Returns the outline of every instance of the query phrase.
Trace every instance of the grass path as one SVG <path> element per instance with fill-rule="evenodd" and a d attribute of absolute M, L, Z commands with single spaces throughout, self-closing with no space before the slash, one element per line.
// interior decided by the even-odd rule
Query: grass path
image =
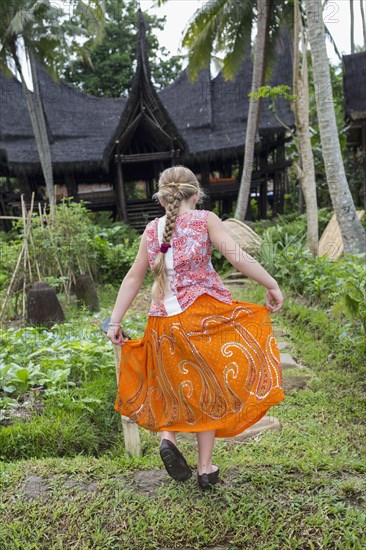
<path fill-rule="evenodd" d="M 214 461 L 222 470 L 222 480 L 212 493 L 202 494 L 194 477 L 181 485 L 169 479 L 158 456 L 158 437 L 154 434 L 141 429 L 143 456 L 136 458 L 125 457 L 122 436 L 102 456 L 69 456 L 27 460 L 1 464 L 0 549 L 117 549 L 130 550 L 219 547 L 223 549 L 279 550 L 290 549 L 362 549 L 366 547 L 365 418 L 365 379 L 330 356 L 332 351 L 320 333 L 315 333 L 311 323 L 293 323 L 291 310 L 296 308 L 289 299 L 285 309 L 272 317 L 274 327 L 283 327 L 294 358 L 306 366 L 311 378 L 303 389 L 288 391 L 283 402 L 268 411 L 281 421 L 281 431 L 270 430 L 246 441 L 215 441 Z M 237 299 L 263 304 L 263 292 L 256 286 L 250 285 L 232 292 Z M 181 448 L 192 467 L 196 462 L 196 446 L 190 439 L 178 437 Z M 314 319 L 319 313 L 311 311 L 308 319 Z"/>

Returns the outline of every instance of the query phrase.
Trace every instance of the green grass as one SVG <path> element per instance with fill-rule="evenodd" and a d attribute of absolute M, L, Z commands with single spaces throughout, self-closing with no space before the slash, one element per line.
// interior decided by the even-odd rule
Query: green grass
<path fill-rule="evenodd" d="M 130 457 L 125 454 L 119 416 L 113 409 L 115 390 L 115 375 L 111 348 L 112 369 L 91 380 L 78 392 L 99 398 L 101 402 L 78 418 L 75 411 L 58 410 L 52 400 L 43 415 L 26 423 L 28 436 L 24 443 L 29 459 L 5 462 L 1 464 L 0 549 L 114 549 L 201 548 L 220 544 L 230 549 L 361 549 L 366 546 L 365 419 L 365 379 L 362 365 L 356 370 L 346 353 L 346 347 L 334 348 L 337 331 L 324 312 L 299 303 L 285 291 L 285 303 L 280 312 L 271 315 L 272 325 L 284 327 L 293 348 L 292 355 L 306 365 L 313 375 L 306 389 L 286 393 L 285 400 L 268 412 L 280 420 L 282 428 L 280 432 L 270 431 L 245 442 L 216 440 L 213 461 L 221 467 L 221 483 L 208 495 L 200 491 L 194 476 L 185 483 L 174 482 L 166 475 L 158 454 L 158 436 L 140 428 L 142 451 L 141 457 Z M 257 285 L 249 284 L 242 290 L 233 290 L 234 298 L 254 303 L 264 303 L 265 290 Z M 197 459 L 196 444 L 191 440 L 178 436 L 180 448 L 193 468 Z M 24 482 L 32 475 L 44 479 L 31 497 L 24 494 Z M 135 314 L 128 323 L 137 334 L 143 330 L 144 318 Z M 35 445 L 41 433 L 43 438 L 39 447 L 47 452 L 40 458 L 32 458 L 32 437 Z M 106 312 L 110 306 L 109 296 L 104 302 Z"/>

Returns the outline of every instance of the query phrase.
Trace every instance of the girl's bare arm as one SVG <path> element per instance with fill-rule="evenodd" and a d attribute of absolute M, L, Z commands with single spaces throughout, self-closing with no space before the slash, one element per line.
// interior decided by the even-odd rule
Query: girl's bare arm
<path fill-rule="evenodd" d="M 240 248 L 240 247 L 231 237 L 227 232 L 225 226 L 220 218 L 212 212 L 209 212 L 207 221 L 209 237 L 211 242 L 232 265 L 240 272 L 268 289 L 275 289 L 279 288 L 277 281 L 249 254 Z"/>
<path fill-rule="evenodd" d="M 146 234 L 144 232 L 141 239 L 138 253 L 132 266 L 122 281 L 111 317 L 111 322 L 116 323 L 120 323 L 122 319 L 141 287 L 147 272 L 149 266 L 147 248 Z"/>

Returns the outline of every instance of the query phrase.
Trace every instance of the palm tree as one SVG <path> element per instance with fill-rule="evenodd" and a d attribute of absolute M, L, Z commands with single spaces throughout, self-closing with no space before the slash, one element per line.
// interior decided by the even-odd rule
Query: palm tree
<path fill-rule="evenodd" d="M 365 232 L 357 216 L 344 168 L 338 134 L 335 114 L 329 63 L 326 47 L 324 26 L 322 16 L 322 6 L 320 0 L 305 0 L 309 41 L 310 42 L 318 120 L 327 180 L 333 206 L 341 232 L 345 253 L 361 253 L 365 251 Z"/>
<path fill-rule="evenodd" d="M 210 64 L 211 59 L 217 60 L 217 54 L 224 53 L 222 73 L 225 79 L 233 79 L 251 42 L 252 26 L 257 22 L 257 37 L 255 42 L 251 92 L 256 92 L 260 86 L 264 83 L 265 75 L 273 57 L 274 48 L 269 46 L 273 46 L 279 34 L 281 20 L 291 19 L 292 12 L 289 2 L 277 2 L 273 0 L 212 0 L 197 11 L 183 38 L 183 45 L 187 47 L 189 51 L 188 73 L 192 80 L 196 78 L 200 70 Z M 235 216 L 243 221 L 245 217 L 249 199 L 255 143 L 261 99 L 252 99 L 249 104 L 244 157 L 244 163 Z"/>
<path fill-rule="evenodd" d="M 360 0 L 361 19 L 362 25 L 363 37 L 364 45 L 364 49 L 366 52 L 366 22 L 364 4 L 364 0 Z"/>
<path fill-rule="evenodd" d="M 256 91 L 263 83 L 264 73 L 268 73 L 275 50 L 274 44 L 284 23 L 291 27 L 293 23 L 293 0 L 284 1 L 272 0 L 211 0 L 194 14 L 183 39 L 183 45 L 188 47 L 188 73 L 193 81 L 201 70 L 209 65 L 211 60 L 217 60 L 217 54 L 224 53 L 223 64 L 223 74 L 226 79 L 233 78 L 250 44 L 253 25 L 257 22 L 258 29 L 255 50 L 251 93 Z M 255 137 L 257 130 L 260 99 L 250 99 L 244 157 L 244 165 L 235 216 L 244 221 L 248 205 L 254 150 Z M 313 249 L 311 242 L 315 243 L 317 239 L 316 215 L 309 213 L 311 226 L 308 232 L 308 244 Z M 303 132 L 299 132 L 299 143 L 304 136 L 304 153 L 309 150 L 309 142 L 305 127 Z M 329 30 L 325 27 L 326 34 L 339 58 L 340 54 Z M 315 208 L 309 187 L 307 207 L 311 204 L 312 212 Z M 310 181 L 312 171 L 310 167 L 310 174 L 305 173 L 306 181 Z M 310 153 L 303 161 L 309 166 Z M 159 6 L 168 0 L 157 0 Z M 302 79 L 306 78 L 305 69 L 303 66 Z M 303 109 L 305 118 L 307 112 Z"/>
<path fill-rule="evenodd" d="M 0 68 L 6 76 L 13 76 L 10 67 L 12 61 L 15 66 L 22 85 L 30 117 L 47 191 L 51 212 L 55 203 L 51 151 L 40 91 L 36 66 L 36 58 L 51 60 L 55 47 L 67 47 L 67 43 L 61 31 L 60 20 L 66 15 L 61 8 L 54 7 L 54 3 L 49 0 L 13 0 L 9 2 L 1 1 L 2 17 L 0 23 Z M 87 27 L 95 31 L 99 41 L 102 35 L 99 29 L 103 27 L 103 14 L 97 1 L 89 2 L 84 2 L 80 0 L 70 0 L 75 10 L 81 13 Z M 21 61 L 20 50 L 23 46 L 27 62 L 29 62 L 33 91 L 28 88 L 25 75 L 24 65 Z"/>
<path fill-rule="evenodd" d="M 251 42 L 252 29 L 256 21 L 258 30 L 255 48 L 251 91 L 255 92 L 263 84 L 265 73 L 274 52 L 274 48 L 269 48 L 269 43 L 273 44 L 278 37 L 279 21 L 289 15 L 288 2 L 278 2 L 274 0 L 210 0 L 197 11 L 189 25 L 183 39 L 183 46 L 187 47 L 189 52 L 188 74 L 191 80 L 195 80 L 200 70 L 210 65 L 212 59 L 222 66 L 222 72 L 225 79 L 233 79 Z M 249 198 L 255 141 L 261 100 L 250 100 L 247 127 L 243 169 L 235 216 L 243 221 L 245 217 Z M 158 0 L 159 6 L 167 0 Z M 272 32 L 269 41 L 269 31 L 270 27 Z M 224 54 L 222 59 L 219 54 Z"/>
<path fill-rule="evenodd" d="M 245 145 L 244 163 L 236 208 L 235 217 L 242 221 L 245 219 L 250 193 L 256 137 L 258 126 L 259 113 L 261 100 L 250 99 L 249 105 Z M 251 88 L 251 93 L 256 93 L 259 87 L 263 86 L 264 82 L 268 44 L 269 26 L 270 18 L 273 8 L 273 2 L 270 0 L 257 0 L 257 34 L 254 49 L 254 58 Z"/>
<path fill-rule="evenodd" d="M 303 193 L 306 206 L 307 220 L 307 245 L 313 254 L 317 255 L 317 245 L 319 236 L 318 229 L 318 215 L 314 158 L 311 143 L 309 125 L 309 96 L 308 73 L 307 50 L 307 41 L 305 29 L 302 21 L 299 0 L 294 0 L 294 51 L 293 74 L 293 89 L 297 94 L 297 100 L 292 105 L 295 117 L 297 134 L 298 138 L 296 142 L 300 159 L 300 164 L 295 164 L 297 171 L 299 180 Z M 299 47 L 299 39 L 301 33 L 302 52 L 301 67 L 300 70 Z"/>
<path fill-rule="evenodd" d="M 355 53 L 355 30 L 354 11 L 354 4 L 353 0 L 349 0 L 350 2 L 350 34 L 351 50 L 351 54 Z"/>

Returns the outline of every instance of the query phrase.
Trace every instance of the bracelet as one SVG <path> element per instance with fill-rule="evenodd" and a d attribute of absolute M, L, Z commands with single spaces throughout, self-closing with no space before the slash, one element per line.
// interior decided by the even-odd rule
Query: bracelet
<path fill-rule="evenodd" d="M 118 323 L 108 323 L 108 324 L 109 327 L 114 326 L 118 326 L 118 327 L 122 326 Z"/>

